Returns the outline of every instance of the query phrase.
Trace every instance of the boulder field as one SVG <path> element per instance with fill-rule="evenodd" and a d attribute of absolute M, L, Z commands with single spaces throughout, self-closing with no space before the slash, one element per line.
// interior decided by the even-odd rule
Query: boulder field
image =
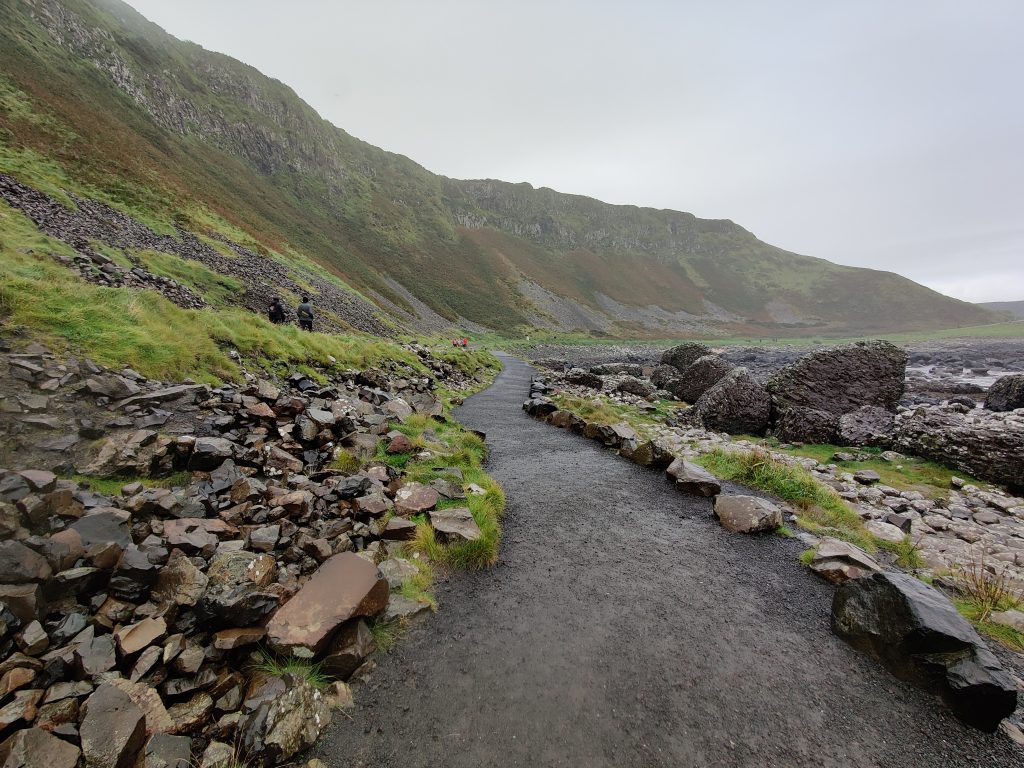
<path fill-rule="evenodd" d="M 464 487 L 459 468 L 444 468 L 418 484 L 374 455 L 405 436 L 393 428 L 414 414 L 445 424 L 437 386 L 456 391 L 475 383 L 425 347 L 410 345 L 423 369 L 397 363 L 356 372 L 325 366 L 281 376 L 244 370 L 244 383 L 215 386 L 149 380 L 130 369 L 114 371 L 84 359 L 60 358 L 36 344 L 19 351 L 0 349 L 0 421 L 5 469 L 0 469 L 0 765 L 55 768 L 165 766 L 219 768 L 237 758 L 253 768 L 288 763 L 314 742 L 337 708 L 352 703 L 346 684 L 376 647 L 369 622 L 407 618 L 430 610 L 428 603 L 401 595 L 401 586 L 419 572 L 403 544 L 417 528 L 409 516 L 422 513 L 444 543 L 479 538 L 480 530 L 466 508 L 435 510 L 441 500 L 461 499 L 482 489 Z M 318 662 L 337 681 L 324 688 L 302 674 L 267 663 L 266 653 Z M 425 455 L 446 451 L 444 438 L 427 429 Z"/>

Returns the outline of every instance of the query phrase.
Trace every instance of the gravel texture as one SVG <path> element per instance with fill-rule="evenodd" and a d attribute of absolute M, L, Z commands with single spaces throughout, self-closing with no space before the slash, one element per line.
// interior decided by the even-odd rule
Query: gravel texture
<path fill-rule="evenodd" d="M 467 426 L 486 431 L 492 451 L 488 470 L 503 484 L 509 497 L 500 562 L 490 571 L 456 574 L 438 587 L 439 613 L 415 626 L 356 692 L 357 707 L 327 731 L 315 751 L 329 766 L 843 766 L 1024 766 L 1022 754 L 1007 737 L 976 732 L 957 722 L 938 699 L 905 685 L 834 636 L 828 627 L 833 588 L 798 563 L 799 542 L 778 536 L 750 537 L 727 533 L 712 518 L 710 500 L 678 494 L 661 475 L 615 457 L 591 441 L 531 419 L 520 410 L 532 369 L 506 358 L 506 369 L 492 388 L 470 399 L 457 415 Z"/>

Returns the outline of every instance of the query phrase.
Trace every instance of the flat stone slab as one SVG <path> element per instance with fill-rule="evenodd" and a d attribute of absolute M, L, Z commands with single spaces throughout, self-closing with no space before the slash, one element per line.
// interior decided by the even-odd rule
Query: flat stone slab
<path fill-rule="evenodd" d="M 387 581 L 381 577 L 375 565 L 351 551 L 335 555 L 323 563 L 320 567 L 297 593 L 274 613 L 267 626 L 267 640 L 273 650 L 286 651 L 302 648 L 317 654 L 324 650 L 335 632 L 344 622 L 352 618 L 374 616 L 386 606 L 389 592 Z"/>
<path fill-rule="evenodd" d="M 442 541 L 448 543 L 456 541 L 471 541 L 480 539 L 483 535 L 469 508 L 460 507 L 433 511 L 429 513 L 430 522 L 435 532 Z"/>
<path fill-rule="evenodd" d="M 853 578 L 859 578 L 870 573 L 883 571 L 882 567 L 864 551 L 850 543 L 826 536 L 821 541 L 810 564 L 812 570 L 830 582 L 838 584 Z"/>
<path fill-rule="evenodd" d="M 674 480 L 678 489 L 684 492 L 707 497 L 716 496 L 721 493 L 721 485 L 717 478 L 704 468 L 698 465 L 681 458 L 677 458 L 667 467 L 666 474 Z"/>
<path fill-rule="evenodd" d="M 715 497 L 714 512 L 723 527 L 732 532 L 751 533 L 770 532 L 781 526 L 783 521 L 781 511 L 775 504 L 760 497 L 748 496 L 720 496 Z"/>

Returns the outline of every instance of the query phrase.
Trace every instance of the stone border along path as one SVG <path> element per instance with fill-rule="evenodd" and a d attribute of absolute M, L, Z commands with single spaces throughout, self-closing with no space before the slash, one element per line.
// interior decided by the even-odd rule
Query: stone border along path
<path fill-rule="evenodd" d="M 828 620 L 833 588 L 797 562 L 801 543 L 781 537 L 748 537 L 727 533 L 712 518 L 710 500 L 678 493 L 661 475 L 610 455 L 596 443 L 532 419 L 520 409 L 533 369 L 505 356 L 506 368 L 492 387 L 469 399 L 456 416 L 468 427 L 486 431 L 492 449 L 487 468 L 509 495 L 500 561 L 492 570 L 456 573 L 436 589 L 441 610 L 428 621 L 417 623 L 356 690 L 351 719 L 338 717 L 313 750 L 328 766 L 801 766 L 1001 766 L 1024 766 L 1024 757 L 1006 736 L 985 734 L 964 726 L 934 697 L 904 684 L 831 633 Z"/>

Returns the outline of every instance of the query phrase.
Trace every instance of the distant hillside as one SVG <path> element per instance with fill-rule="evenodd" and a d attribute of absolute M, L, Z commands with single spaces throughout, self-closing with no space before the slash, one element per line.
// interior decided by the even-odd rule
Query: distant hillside
<path fill-rule="evenodd" d="M 980 306 L 990 310 L 1002 312 L 1009 312 L 1018 318 L 1024 319 L 1024 300 L 1020 301 L 988 302 L 979 303 Z"/>
<path fill-rule="evenodd" d="M 995 322 L 997 317 L 982 307 L 951 299 L 893 273 L 846 267 L 772 247 L 729 220 L 702 220 L 688 213 L 606 204 L 593 199 L 497 181 L 458 181 L 435 175 L 407 158 L 375 148 L 325 121 L 287 86 L 238 61 L 173 38 L 118 0 L 0 0 L 0 171 L 58 198 L 64 190 L 95 198 L 173 233 L 175 227 L 209 239 L 251 239 L 247 247 L 276 257 L 314 261 L 370 303 L 385 322 L 410 328 L 441 327 L 447 322 L 509 331 L 535 326 L 566 330 L 583 329 L 623 336 L 660 336 L 719 333 L 823 334 L 933 329 Z"/>

